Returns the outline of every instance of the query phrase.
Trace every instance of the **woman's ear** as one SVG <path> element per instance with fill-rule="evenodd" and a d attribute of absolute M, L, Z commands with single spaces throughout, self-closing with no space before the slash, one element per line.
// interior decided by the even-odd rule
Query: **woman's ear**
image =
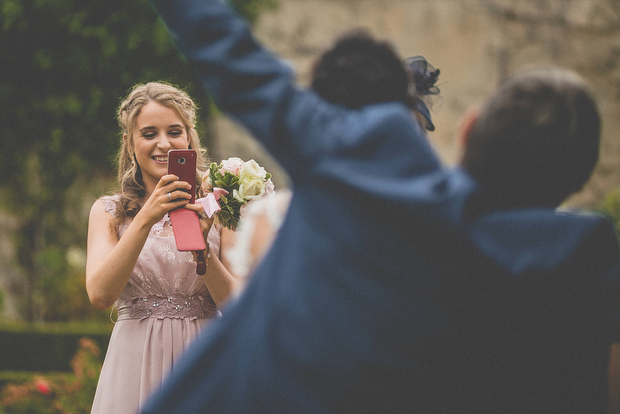
<path fill-rule="evenodd" d="M 477 107 L 472 107 L 467 110 L 459 122 L 457 133 L 457 141 L 461 149 L 461 153 L 464 153 L 466 147 L 468 143 L 469 137 L 474 126 L 479 117 L 480 113 L 480 109 Z"/>
<path fill-rule="evenodd" d="M 133 153 L 134 152 L 133 147 L 133 143 L 129 138 L 127 134 L 128 133 L 123 133 L 122 139 L 126 146 L 128 147 L 129 153 Z"/>

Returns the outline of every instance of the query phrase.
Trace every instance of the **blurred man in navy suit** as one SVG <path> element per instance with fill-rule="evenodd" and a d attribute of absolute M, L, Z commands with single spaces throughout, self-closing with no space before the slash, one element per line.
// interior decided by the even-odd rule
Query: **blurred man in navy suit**
<path fill-rule="evenodd" d="M 481 110 L 466 117 L 462 135 L 467 147 L 462 168 L 443 168 L 409 106 L 398 100 L 366 105 L 354 110 L 326 102 L 314 93 L 296 86 L 291 68 L 257 43 L 243 22 L 220 0 L 152 0 L 183 52 L 221 108 L 251 131 L 290 174 L 294 192 L 288 213 L 275 241 L 242 295 L 225 309 L 224 316 L 192 346 L 142 413 L 531 413 L 604 412 L 606 365 L 618 303 L 616 264 L 619 258 L 618 242 L 610 221 L 598 216 L 555 211 L 555 207 L 571 193 L 582 188 L 598 158 L 599 118 L 595 102 L 581 81 L 563 72 L 535 73 L 507 82 Z"/>

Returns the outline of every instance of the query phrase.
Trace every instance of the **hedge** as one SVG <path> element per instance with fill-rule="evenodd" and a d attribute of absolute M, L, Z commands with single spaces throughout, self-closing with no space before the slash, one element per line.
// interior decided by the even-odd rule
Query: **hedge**
<path fill-rule="evenodd" d="M 31 324 L 22 323 L 16 324 L 0 324 L 0 371 L 66 372 L 71 371 L 70 361 L 77 351 L 80 338 L 88 337 L 96 341 L 104 354 L 107 349 L 112 328 L 112 323 L 98 323 L 75 323 Z"/>

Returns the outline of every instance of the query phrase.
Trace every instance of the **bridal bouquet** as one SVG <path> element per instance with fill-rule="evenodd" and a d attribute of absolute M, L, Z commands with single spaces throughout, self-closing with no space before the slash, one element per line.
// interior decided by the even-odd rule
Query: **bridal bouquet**
<path fill-rule="evenodd" d="M 246 162 L 235 156 L 219 163 L 211 163 L 209 171 L 205 176 L 202 183 L 203 192 L 207 194 L 205 198 L 200 200 L 205 208 L 205 212 L 210 218 L 215 214 L 216 220 L 224 226 L 232 230 L 236 229 L 244 208 L 250 201 L 258 199 L 264 195 L 273 192 L 274 186 L 271 180 L 271 175 L 253 159 Z"/>

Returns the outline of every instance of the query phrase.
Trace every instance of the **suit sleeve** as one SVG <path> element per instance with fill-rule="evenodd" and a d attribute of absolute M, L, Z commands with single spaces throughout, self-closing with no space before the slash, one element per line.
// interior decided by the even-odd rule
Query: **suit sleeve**
<path fill-rule="evenodd" d="M 255 40 L 245 22 L 221 0 L 153 0 L 152 3 L 171 33 L 180 51 L 186 58 L 197 74 L 202 84 L 223 111 L 248 129 L 250 133 L 271 151 L 295 143 L 290 143 L 286 123 L 291 111 L 292 101 L 300 99 L 300 90 L 296 88 L 292 68 Z M 315 102 L 301 103 L 294 112 L 300 123 L 307 114 L 303 112 L 303 108 L 308 109 L 319 102 L 318 97 Z M 302 100 L 314 100 L 309 94 L 304 92 Z M 286 159 L 278 159 L 285 164 Z"/>

